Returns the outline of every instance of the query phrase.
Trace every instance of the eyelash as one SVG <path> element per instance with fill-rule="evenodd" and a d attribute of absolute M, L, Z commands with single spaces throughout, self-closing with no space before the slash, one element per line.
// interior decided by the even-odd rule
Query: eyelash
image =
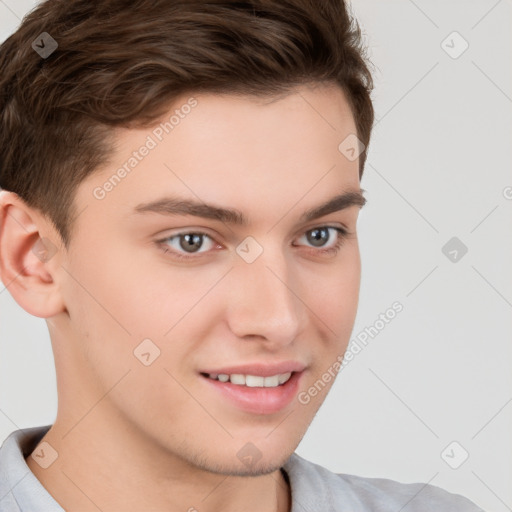
<path fill-rule="evenodd" d="M 206 233 L 198 231 L 184 231 L 157 241 L 158 244 L 165 254 L 172 253 L 172 257 L 183 260 L 191 260 L 198 259 L 203 253 L 196 253 L 196 256 L 189 256 L 171 249 L 169 247 L 166 243 L 175 238 L 188 234 L 200 235 L 205 236 L 213 240 L 211 236 Z M 327 249 L 320 248 L 318 251 L 312 251 L 332 256 L 336 255 L 341 248 L 349 234 L 349 233 L 346 229 L 335 226 L 330 226 L 326 225 L 312 228 L 306 231 L 305 234 L 315 230 L 324 229 L 333 229 L 337 231 L 338 237 L 334 246 Z"/>

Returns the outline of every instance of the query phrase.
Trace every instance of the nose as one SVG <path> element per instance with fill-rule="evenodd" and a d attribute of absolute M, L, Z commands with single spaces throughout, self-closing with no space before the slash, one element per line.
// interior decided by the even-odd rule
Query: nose
<path fill-rule="evenodd" d="M 254 262 L 248 263 L 240 259 L 236 262 L 235 267 L 230 274 L 230 301 L 228 307 L 227 319 L 232 332 L 240 338 L 264 338 L 268 347 L 273 347 L 277 350 L 291 343 L 305 327 L 307 320 L 307 309 L 304 298 L 300 296 L 300 284 L 284 255 L 271 254 L 265 250 L 262 255 Z"/>

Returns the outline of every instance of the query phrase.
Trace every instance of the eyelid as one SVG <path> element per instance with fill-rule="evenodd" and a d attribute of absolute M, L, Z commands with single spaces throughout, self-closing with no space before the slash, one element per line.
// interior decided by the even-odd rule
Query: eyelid
<path fill-rule="evenodd" d="M 217 247 L 223 245 L 218 242 L 215 237 L 210 234 L 206 228 L 189 228 L 187 229 L 182 229 L 156 241 L 156 244 L 166 253 L 171 253 L 173 258 L 180 260 L 187 260 L 191 261 L 201 259 L 201 255 L 207 255 L 213 251 L 213 249 L 189 254 L 171 249 L 170 250 L 166 242 L 173 238 L 188 234 L 206 235 Z M 351 237 L 354 233 L 341 223 L 341 226 L 332 225 L 328 224 L 317 224 L 302 229 L 294 238 L 305 236 L 309 232 L 316 229 L 332 229 L 336 231 L 337 237 L 333 246 L 325 248 L 321 247 L 317 248 L 309 246 L 309 250 L 317 255 L 330 254 L 336 255 L 347 239 Z"/>
<path fill-rule="evenodd" d="M 298 236 L 314 229 L 323 228 L 331 228 L 336 229 L 340 228 L 349 234 L 350 233 L 350 229 L 347 225 L 342 222 L 338 221 L 324 221 L 324 223 L 317 221 L 312 221 L 311 223 L 306 225 L 306 226 L 301 228 L 296 236 Z"/>
<path fill-rule="evenodd" d="M 176 230 L 163 230 L 156 234 L 158 235 L 161 233 L 169 233 L 166 235 L 156 240 L 156 242 L 160 242 L 168 240 L 170 238 L 186 234 L 205 234 L 217 243 L 222 246 L 216 239 L 219 233 L 214 233 L 214 231 L 204 227 L 196 227 L 192 226 L 185 229 L 180 228 L 176 228 Z M 353 234 L 348 226 L 342 222 L 326 221 L 324 223 L 312 221 L 310 225 L 304 226 L 292 236 L 294 239 L 314 229 L 325 228 L 342 229 L 348 235 Z"/>

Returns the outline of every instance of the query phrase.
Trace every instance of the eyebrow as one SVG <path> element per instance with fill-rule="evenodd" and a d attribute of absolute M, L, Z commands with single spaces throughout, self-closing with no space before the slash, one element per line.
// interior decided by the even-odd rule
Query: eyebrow
<path fill-rule="evenodd" d="M 135 207 L 134 212 L 140 214 L 149 212 L 170 215 L 187 215 L 216 220 L 233 225 L 246 226 L 249 224 L 249 220 L 240 210 L 227 208 L 188 199 L 176 197 L 167 197 L 148 203 L 142 203 Z M 317 206 L 307 210 L 300 216 L 300 222 L 305 222 L 354 206 L 361 208 L 366 204 L 366 200 L 362 194 L 364 189 L 359 190 L 347 191 L 336 196 Z"/>

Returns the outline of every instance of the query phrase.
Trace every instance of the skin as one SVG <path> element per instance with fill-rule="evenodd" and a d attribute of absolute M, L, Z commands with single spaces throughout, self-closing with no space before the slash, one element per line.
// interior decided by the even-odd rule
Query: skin
<path fill-rule="evenodd" d="M 360 189 L 357 160 L 349 161 L 337 148 L 342 140 L 357 130 L 346 99 L 339 87 L 322 85 L 314 88 L 303 86 L 274 102 L 230 95 L 196 94 L 197 106 L 101 201 L 92 195 L 143 142 L 152 129 L 116 130 L 117 144 L 110 163 L 82 182 L 76 193 L 77 217 L 68 251 L 49 221 L 10 192 L 0 193 L 0 276 L 17 302 L 29 313 L 47 319 L 55 358 L 58 393 L 58 417 L 44 439 L 58 452 L 58 458 L 45 470 L 30 456 L 25 459 L 32 472 L 65 510 L 140 511 L 290 511 L 290 490 L 279 469 L 295 450 L 335 380 L 331 380 L 306 406 L 296 400 L 275 414 L 259 415 L 243 411 L 215 392 L 197 373 L 201 369 L 248 362 L 297 360 L 307 365 L 298 392 L 310 388 L 346 349 L 355 319 L 360 287 L 360 258 L 356 229 L 360 206 L 352 206 L 306 223 L 299 221 L 300 214 L 341 192 Z M 133 214 L 134 207 L 170 193 L 241 210 L 251 222 L 247 227 L 227 225 L 217 220 L 153 213 Z M 179 261 L 156 242 L 175 233 L 203 231 L 214 239 L 205 238 L 195 260 Z M 344 227 L 350 232 L 336 255 L 326 255 L 306 237 L 308 230 L 326 225 Z M 236 246 L 250 235 L 263 247 L 263 253 L 250 265 L 236 253 Z M 160 356 L 145 367 L 132 351 L 147 337 L 160 348 Z M 250 469 L 239 460 L 236 453 L 250 441 L 261 451 L 261 457 Z M 54 244 L 57 252 L 44 262 L 30 249 L 43 236 Z M 166 246 L 180 253 L 179 240 Z M 331 229 L 327 247 L 339 236 Z M 190 95 L 175 103 L 182 106 Z"/>

